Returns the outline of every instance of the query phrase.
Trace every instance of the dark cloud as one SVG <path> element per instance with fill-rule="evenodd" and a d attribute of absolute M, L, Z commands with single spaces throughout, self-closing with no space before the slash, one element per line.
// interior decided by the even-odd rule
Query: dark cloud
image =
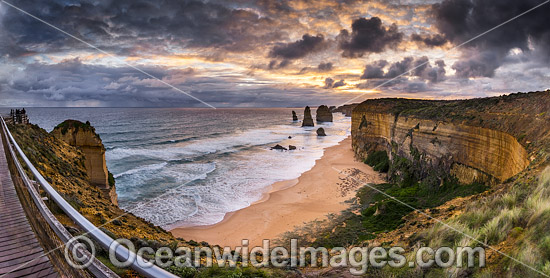
<path fill-rule="evenodd" d="M 411 40 L 422 44 L 429 47 L 437 47 L 442 46 L 447 43 L 447 41 L 442 35 L 438 34 L 431 35 L 425 34 L 412 34 L 411 36 Z"/>
<path fill-rule="evenodd" d="M 325 84 L 324 88 L 327 89 L 341 87 L 346 85 L 345 81 L 344 80 L 336 81 L 332 78 L 328 77 L 330 78 L 326 78 L 324 84 L 325 82 Z"/>
<path fill-rule="evenodd" d="M 546 4 L 470 42 L 463 47 L 463 55 L 460 61 L 453 65 L 459 77 L 493 77 L 496 69 L 500 67 L 511 49 L 518 48 L 526 52 L 533 52 L 539 57 L 533 57 L 539 60 L 550 61 L 550 26 L 548 22 L 548 16 L 550 12 L 550 5 Z M 435 26 L 444 37 L 455 45 L 463 43 L 486 31 L 499 25 L 527 11 L 542 3 L 536 0 L 527 0 L 523 1 L 509 0 L 446 0 L 433 6 L 433 14 L 435 18 Z"/>
<path fill-rule="evenodd" d="M 268 69 L 271 70 L 284 68 L 291 64 L 290 60 L 286 59 L 285 59 L 281 61 L 280 62 L 276 60 L 271 60 L 269 64 L 268 65 Z"/>
<path fill-rule="evenodd" d="M 330 62 L 326 62 L 328 63 L 320 63 L 317 68 L 320 71 L 329 71 L 333 69 L 333 64 Z"/>
<path fill-rule="evenodd" d="M 501 54 L 490 51 L 486 51 L 480 52 L 469 50 L 470 55 L 465 55 L 458 61 L 451 66 L 456 71 L 455 75 L 460 78 L 477 77 L 490 77 L 494 76 L 496 70 L 502 63 L 503 58 Z"/>
<path fill-rule="evenodd" d="M 399 32 L 396 24 L 393 24 L 388 27 L 383 26 L 382 21 L 377 17 L 372 17 L 371 19 L 359 18 L 352 23 L 352 29 L 351 33 L 345 29 L 341 31 L 337 38 L 341 50 L 343 50 L 342 56 L 351 58 L 363 56 L 366 53 L 378 53 L 382 52 L 388 48 L 394 48 L 403 40 L 403 34 Z"/>
<path fill-rule="evenodd" d="M 291 43 L 280 43 L 274 47 L 269 53 L 269 57 L 275 58 L 292 59 L 297 59 L 302 58 L 308 55 L 308 54 L 316 52 L 323 49 L 325 40 L 323 35 L 312 36 L 308 34 L 304 34 L 301 39 Z"/>
<path fill-rule="evenodd" d="M 396 62 L 392 64 L 391 64 L 387 72 L 384 77 L 387 78 L 394 78 L 405 73 L 406 72 L 412 69 L 412 64 L 414 60 L 412 57 L 406 57 L 401 61 Z"/>
<path fill-rule="evenodd" d="M 433 67 L 426 56 L 415 59 L 412 57 L 406 57 L 401 60 L 391 64 L 384 60 L 380 60 L 372 63 L 365 66 L 361 79 L 389 79 L 396 78 L 400 76 L 410 76 L 419 78 L 433 83 L 437 83 L 444 80 L 446 72 L 444 68 L 445 64 L 443 60 L 437 60 Z"/>
<path fill-rule="evenodd" d="M 361 79 L 367 79 L 382 78 L 384 77 L 384 73 L 383 69 L 385 68 L 388 63 L 386 60 L 380 60 L 368 65 L 365 68 L 361 77 Z"/>
<path fill-rule="evenodd" d="M 215 3 L 193 0 L 166 0 L 161 3 L 153 0 L 82 1 L 44 0 L 38 6 L 35 1 L 24 0 L 11 1 L 16 6 L 60 28 L 101 48 L 117 53 L 137 53 L 142 52 L 165 53 L 179 47 L 211 47 L 236 52 L 247 51 L 270 42 L 278 41 L 286 36 L 285 31 L 275 28 L 277 21 L 268 17 L 263 17 L 252 11 Z M 0 41 L 15 39 L 15 44 L 21 48 L 21 52 L 37 52 L 42 53 L 63 51 L 69 49 L 89 48 L 87 46 L 36 20 L 3 4 L 4 14 L 0 20 L 0 27 L 4 29 L 0 34 Z M 0 55 L 8 54 L 4 46 L 0 45 Z M 139 45 L 134 44 L 139 40 Z"/>

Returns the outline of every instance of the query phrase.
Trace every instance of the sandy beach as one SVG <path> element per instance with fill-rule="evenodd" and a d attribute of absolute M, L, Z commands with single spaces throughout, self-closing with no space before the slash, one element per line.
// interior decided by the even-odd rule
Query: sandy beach
<path fill-rule="evenodd" d="M 263 199 L 246 208 L 227 214 L 223 221 L 214 225 L 185 228 L 176 228 L 171 231 L 174 236 L 183 238 L 187 240 L 205 241 L 213 245 L 240 247 L 242 239 L 249 239 L 251 246 L 261 245 L 262 239 L 273 239 L 284 232 L 292 230 L 296 226 L 317 219 L 323 219 L 327 214 L 339 212 L 348 207 L 343 202 L 353 197 L 360 184 L 344 180 L 347 175 L 338 173 L 334 168 L 341 170 L 354 171 L 361 171 L 364 182 L 381 183 L 384 179 L 370 167 L 362 162 L 355 160 L 351 145 L 351 138 L 348 137 L 337 145 L 326 149 L 322 158 L 316 161 L 315 166 L 295 180 L 284 181 L 273 184 L 269 193 L 265 194 Z"/>

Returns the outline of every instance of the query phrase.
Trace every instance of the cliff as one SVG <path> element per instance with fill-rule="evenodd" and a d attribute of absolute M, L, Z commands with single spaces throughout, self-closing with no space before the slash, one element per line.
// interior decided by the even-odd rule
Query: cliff
<path fill-rule="evenodd" d="M 352 112 L 352 146 L 357 158 L 364 160 L 371 153 L 382 150 L 386 152 L 390 161 L 389 178 L 394 181 L 403 181 L 405 174 L 413 175 L 416 180 L 437 177 L 439 182 L 446 178 L 456 178 L 461 183 L 469 184 L 474 182 L 494 184 L 505 180 L 519 173 L 541 154 L 537 152 L 549 136 L 549 131 L 539 127 L 548 125 L 549 119 L 546 113 L 550 107 L 550 91 L 525 94 L 515 94 L 506 96 L 471 100 L 449 101 L 436 101 L 397 99 L 388 99 L 368 100 L 358 105 Z M 409 173 L 403 173 L 396 164 L 404 159 L 411 165 Z"/>
<path fill-rule="evenodd" d="M 79 149 L 83 152 L 85 159 L 85 166 L 88 177 L 91 184 L 98 187 L 104 191 L 115 205 L 118 205 L 114 179 L 109 180 L 109 173 L 106 166 L 105 153 L 105 149 L 100 137 L 95 131 L 95 128 L 90 125 L 89 122 L 85 123 L 74 120 L 66 120 L 54 128 L 54 129 L 51 133 L 52 135 L 68 144 Z"/>
<path fill-rule="evenodd" d="M 351 117 L 352 115 L 352 113 L 353 109 L 359 104 L 353 103 L 355 104 L 348 104 L 340 106 L 331 110 L 331 112 L 335 113 L 338 112 L 342 113 L 347 117 Z"/>
<path fill-rule="evenodd" d="M 176 240 L 170 233 L 128 212 L 123 211 L 106 196 L 103 189 L 91 183 L 86 164 L 87 156 L 80 147 L 75 147 L 58 138 L 57 132 L 49 133 L 36 125 L 13 125 L 9 127 L 16 140 L 30 160 L 52 186 L 85 217 L 97 226 L 105 225 L 103 228 L 113 233 L 118 237 L 153 240 L 168 244 Z M 53 210 L 57 217 L 65 226 L 77 227 L 59 210 Z M 97 142 L 89 138 L 82 141 L 79 140 L 75 142 Z M 68 128 L 66 134 L 72 129 Z M 114 186 L 109 187 L 114 191 Z M 65 139 L 70 138 L 65 135 Z M 84 134 L 91 134 L 86 132 Z"/>

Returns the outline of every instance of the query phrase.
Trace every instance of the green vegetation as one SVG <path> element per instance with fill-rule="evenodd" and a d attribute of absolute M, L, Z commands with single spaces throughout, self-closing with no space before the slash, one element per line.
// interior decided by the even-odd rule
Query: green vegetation
<path fill-rule="evenodd" d="M 382 172 L 384 173 L 388 172 L 389 166 L 389 159 L 386 151 L 377 151 L 368 155 L 364 162 L 370 166 L 376 171 Z"/>
<path fill-rule="evenodd" d="M 318 247 L 350 246 L 368 240 L 376 238 L 377 234 L 392 231 L 400 227 L 404 222 L 403 217 L 416 209 L 422 210 L 437 207 L 454 198 L 467 196 L 486 191 L 488 187 L 483 184 L 475 183 L 466 185 L 460 183 L 448 173 L 435 169 L 426 169 L 422 154 L 411 145 L 410 149 L 412 160 L 392 153 L 392 160 L 389 159 L 386 151 L 376 151 L 369 154 L 364 162 L 378 171 L 388 172 L 390 183 L 365 186 L 358 191 L 354 200 L 350 201 L 350 208 L 337 215 L 330 215 L 325 221 L 316 221 L 308 223 L 303 227 L 287 233 L 283 236 L 281 243 L 287 242 L 291 238 L 298 238 L 302 244 L 309 244 Z"/>
<path fill-rule="evenodd" d="M 115 186 L 115 179 L 113 175 L 109 170 L 108 172 L 108 182 L 111 187 L 114 186 Z"/>
<path fill-rule="evenodd" d="M 494 259 L 483 272 L 484 277 L 501 277 L 504 272 L 511 277 L 533 277 L 537 273 L 517 261 L 520 261 L 542 272 L 550 275 L 550 238 L 548 234 L 550 213 L 550 167 L 541 174 L 539 179 L 527 176 L 522 177 L 509 186 L 503 193 L 493 195 L 487 198 L 481 198 L 467 205 L 463 213 L 446 221 L 446 225 L 438 224 L 418 235 L 418 239 L 425 246 L 448 246 L 452 248 L 459 246 L 480 246 L 484 244 L 513 247 L 504 252 L 517 260 L 512 260 L 503 256 Z M 457 233 L 454 229 L 462 231 L 473 238 L 468 237 L 461 233 Z"/>
<path fill-rule="evenodd" d="M 64 135 L 66 134 L 69 128 L 73 128 L 77 131 L 81 128 L 84 130 L 92 129 L 95 133 L 95 129 L 91 126 L 89 121 L 86 121 L 86 123 L 83 123 L 79 121 L 75 120 L 66 120 L 56 126 L 55 129 L 61 129 L 61 133 Z"/>

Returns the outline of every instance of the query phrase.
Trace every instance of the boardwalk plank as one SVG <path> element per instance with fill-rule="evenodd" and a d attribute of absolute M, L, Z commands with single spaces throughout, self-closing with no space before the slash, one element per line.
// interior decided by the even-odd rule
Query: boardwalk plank
<path fill-rule="evenodd" d="M 38 277 L 59 277 L 41 246 L 33 231 L 18 197 L 15 187 L 10 174 L 6 157 L 2 136 L 0 136 L 0 275 L 2 278 L 19 277 L 25 277 L 29 278 Z"/>

